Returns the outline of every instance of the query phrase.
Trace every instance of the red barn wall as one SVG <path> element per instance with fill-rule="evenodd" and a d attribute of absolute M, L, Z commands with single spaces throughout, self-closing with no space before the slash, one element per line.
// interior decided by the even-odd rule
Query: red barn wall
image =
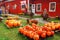
<path fill-rule="evenodd" d="M 6 10 L 8 5 L 10 6 L 9 10 L 10 12 L 15 14 L 19 14 L 23 12 L 23 10 L 21 10 L 21 3 L 20 5 L 21 0 L 16 0 L 14 1 L 5 3 L 6 7 Z M 17 5 L 16 9 L 13 9 L 14 4 L 18 4 Z M 27 2 L 26 3 L 27 5 Z"/>
<path fill-rule="evenodd" d="M 36 12 L 37 14 L 40 14 L 43 13 L 43 11 L 45 7 L 47 9 L 49 16 L 53 17 L 60 16 L 60 0 L 33 0 L 33 1 L 32 0 L 30 0 L 30 4 L 38 4 L 38 3 L 42 3 L 42 11 L 41 12 Z M 50 2 L 56 2 L 56 11 L 55 12 L 49 12 L 49 4 Z M 33 2 L 33 1 L 35 1 Z"/>

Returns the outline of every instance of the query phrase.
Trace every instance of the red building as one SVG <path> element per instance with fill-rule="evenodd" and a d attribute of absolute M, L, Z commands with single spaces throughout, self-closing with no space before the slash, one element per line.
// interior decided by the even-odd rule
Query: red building
<path fill-rule="evenodd" d="M 8 9 L 11 13 L 14 13 L 14 14 L 19 14 L 23 12 L 26 10 L 26 11 L 29 11 L 32 10 L 32 12 L 37 14 L 42 14 L 44 9 L 47 9 L 47 11 L 50 17 L 56 17 L 56 16 L 60 16 L 60 0 L 14 0 L 14 1 L 10 1 L 5 3 L 6 9 Z M 27 8 L 27 10 L 25 8 Z M 28 4 L 30 4 L 28 5 Z M 29 8 L 31 8 L 29 9 Z M 30 6 L 29 6 L 30 5 Z"/>
<path fill-rule="evenodd" d="M 60 16 L 60 0 L 30 0 L 30 4 L 32 5 L 32 11 L 38 14 L 42 14 L 44 9 L 47 9 L 47 11 L 49 15 L 49 16 L 53 17 Z"/>
<path fill-rule="evenodd" d="M 27 12 L 26 6 L 27 8 L 28 2 L 27 4 L 27 0 L 12 0 L 14 1 L 10 1 L 5 3 L 6 9 L 8 9 L 11 13 L 16 14 L 20 14 L 26 10 Z"/>

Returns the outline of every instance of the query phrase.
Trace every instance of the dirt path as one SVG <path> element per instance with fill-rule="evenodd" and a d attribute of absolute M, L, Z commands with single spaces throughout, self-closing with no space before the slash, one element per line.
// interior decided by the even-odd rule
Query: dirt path
<path fill-rule="evenodd" d="M 43 24 L 48 22 L 42 19 L 44 18 L 35 18 L 34 19 L 39 21 L 37 22 L 43 23 Z M 19 17 L 26 20 L 27 19 L 29 18 Z"/>
<path fill-rule="evenodd" d="M 43 23 L 47 23 L 47 21 L 44 21 L 43 18 L 34 18 L 34 19 L 39 21 L 37 22 Z M 23 17 L 18 17 L 24 19 L 25 19 L 25 20 L 29 18 Z M 9 14 L 7 15 L 11 16 L 15 16 L 17 15 Z"/>

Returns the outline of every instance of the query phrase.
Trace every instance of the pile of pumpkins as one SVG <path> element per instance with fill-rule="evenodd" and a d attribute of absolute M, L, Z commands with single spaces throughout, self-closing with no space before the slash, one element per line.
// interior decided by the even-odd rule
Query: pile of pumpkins
<path fill-rule="evenodd" d="M 52 31 L 50 27 L 48 27 L 44 26 L 46 27 L 38 26 L 36 24 L 32 23 L 31 27 L 30 25 L 23 26 L 25 27 L 20 27 L 19 29 L 19 33 L 20 33 L 32 39 L 36 40 L 40 40 L 40 38 L 46 38 L 48 36 L 49 37 L 54 35 L 54 31 Z"/>
<path fill-rule="evenodd" d="M 47 23 L 43 26 L 50 27 L 53 31 L 60 30 L 60 23 L 55 23 L 52 21 L 53 22 Z"/>
<path fill-rule="evenodd" d="M 20 20 L 6 20 L 5 24 L 6 24 L 8 28 L 16 27 L 20 26 L 22 21 Z"/>

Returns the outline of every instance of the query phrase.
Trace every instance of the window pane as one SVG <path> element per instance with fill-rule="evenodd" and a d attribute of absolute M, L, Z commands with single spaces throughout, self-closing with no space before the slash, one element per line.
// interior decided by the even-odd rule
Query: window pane
<path fill-rule="evenodd" d="M 40 3 L 36 5 L 36 10 L 37 12 L 41 12 L 41 5 L 42 7 L 41 3 Z"/>
<path fill-rule="evenodd" d="M 50 2 L 49 5 L 49 11 L 51 12 L 55 12 L 56 10 L 56 2 Z"/>

